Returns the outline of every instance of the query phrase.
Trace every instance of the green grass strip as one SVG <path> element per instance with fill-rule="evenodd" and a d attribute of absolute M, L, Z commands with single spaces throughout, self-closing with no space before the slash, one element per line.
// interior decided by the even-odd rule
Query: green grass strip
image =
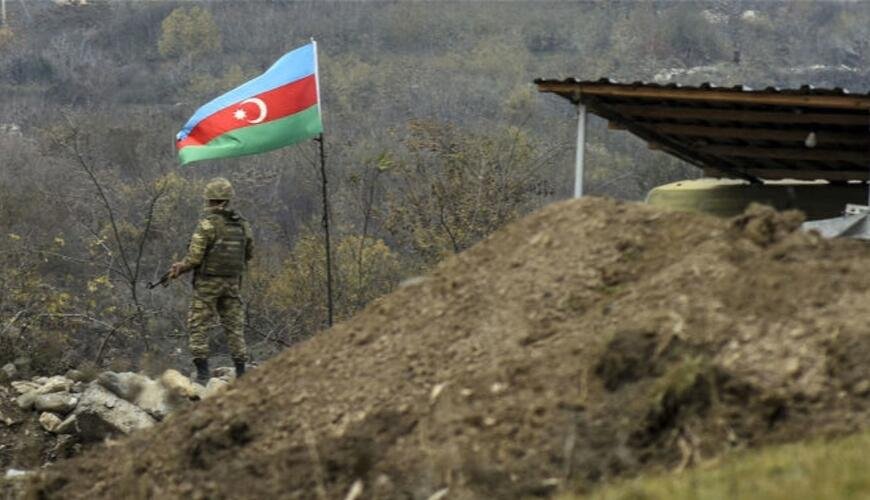
<path fill-rule="evenodd" d="M 863 433 L 831 441 L 812 441 L 731 454 L 720 461 L 677 473 L 640 478 L 612 485 L 606 485 L 586 496 L 567 494 L 557 498 L 561 500 L 577 500 L 582 498 L 600 500 L 732 500 L 855 499 L 870 499 L 870 433 Z"/>

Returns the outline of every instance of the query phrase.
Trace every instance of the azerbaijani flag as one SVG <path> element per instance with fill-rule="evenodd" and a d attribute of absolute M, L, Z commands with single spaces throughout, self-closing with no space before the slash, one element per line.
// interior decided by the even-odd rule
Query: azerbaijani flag
<path fill-rule="evenodd" d="M 196 161 L 241 156 L 265 152 L 293 144 L 316 136 L 322 132 L 317 65 L 316 41 L 287 53 L 276 62 L 263 74 L 220 96 L 199 108 L 176 136 L 176 146 L 182 166 Z"/>

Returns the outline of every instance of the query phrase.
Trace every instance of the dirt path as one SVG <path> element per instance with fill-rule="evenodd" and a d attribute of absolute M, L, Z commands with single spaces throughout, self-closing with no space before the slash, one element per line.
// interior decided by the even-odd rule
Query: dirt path
<path fill-rule="evenodd" d="M 828 241 L 795 231 L 799 217 L 759 210 L 733 221 L 660 211 L 645 206 L 592 198 L 555 204 L 503 230 L 376 303 L 351 320 L 281 354 L 219 396 L 173 416 L 157 428 L 50 468 L 31 488 L 45 498 L 343 498 L 359 479 L 363 498 L 427 499 L 448 488 L 447 499 L 540 497 L 647 470 L 685 467 L 735 448 L 802 439 L 811 435 L 847 433 L 867 425 L 870 402 L 870 246 L 854 241 Z"/>

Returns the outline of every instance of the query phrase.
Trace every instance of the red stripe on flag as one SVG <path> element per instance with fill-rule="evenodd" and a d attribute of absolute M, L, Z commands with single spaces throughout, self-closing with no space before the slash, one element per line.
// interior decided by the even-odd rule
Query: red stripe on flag
<path fill-rule="evenodd" d="M 260 94 L 226 107 L 200 121 L 193 129 L 187 137 L 176 143 L 177 150 L 187 146 L 196 146 L 205 145 L 214 138 L 236 129 L 262 123 L 267 123 L 302 111 L 317 103 L 317 92 L 315 74 Z M 265 106 L 265 117 L 262 117 L 262 109 L 251 99 L 260 99 Z M 237 117 L 240 109 L 244 114 L 243 118 Z M 257 123 L 251 123 L 250 120 L 257 120 Z"/>

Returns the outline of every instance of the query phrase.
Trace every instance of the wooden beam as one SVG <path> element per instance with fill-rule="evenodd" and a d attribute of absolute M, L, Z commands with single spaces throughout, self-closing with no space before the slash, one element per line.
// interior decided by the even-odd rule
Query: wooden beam
<path fill-rule="evenodd" d="M 732 175 L 757 183 L 758 179 L 749 175 L 745 175 L 731 168 L 730 164 L 725 160 L 712 157 L 690 148 L 639 123 L 626 118 L 611 107 L 594 97 L 584 97 L 583 102 L 591 112 L 625 127 L 633 134 L 648 142 L 656 144 L 672 155 L 700 168 L 711 166 L 724 171 L 728 171 Z"/>
<path fill-rule="evenodd" d="M 555 93 L 573 100 L 578 93 L 583 96 L 685 101 L 782 106 L 793 107 L 807 107 L 854 110 L 870 110 L 870 95 L 829 95 L 795 94 L 761 91 L 748 91 L 729 89 L 678 88 L 625 85 L 602 83 L 543 82 L 538 84 L 539 91 Z"/>
<path fill-rule="evenodd" d="M 766 111 L 755 111 L 722 109 L 689 108 L 668 106 L 628 105 L 615 104 L 611 106 L 621 114 L 635 118 L 699 120 L 714 122 L 739 122 L 762 123 L 801 124 L 814 124 L 870 127 L 870 114 L 846 113 L 841 114 L 831 113 L 805 113 Z"/>
<path fill-rule="evenodd" d="M 870 164 L 870 154 L 865 152 L 834 149 L 784 148 L 772 148 L 744 146 L 716 145 L 711 145 L 698 148 L 701 152 L 717 156 L 752 158 L 768 158 L 786 160 L 826 162 L 832 163 L 838 161 L 852 162 L 860 164 Z"/>
<path fill-rule="evenodd" d="M 838 170 L 834 171 L 830 170 L 790 169 L 745 168 L 743 170 L 743 173 L 764 179 L 774 180 L 781 179 L 812 180 L 844 181 L 855 180 L 865 181 L 870 180 L 870 171 L 866 170 Z"/>
<path fill-rule="evenodd" d="M 654 130 L 664 134 L 697 137 L 728 139 L 785 141 L 794 142 L 804 142 L 812 130 L 808 129 L 802 130 L 788 130 L 753 128 L 721 127 L 698 125 L 687 125 L 663 123 L 659 123 L 651 126 Z M 817 145 L 842 144 L 856 144 L 870 147 L 870 131 L 863 133 L 853 133 L 823 131 L 815 131 Z"/>

